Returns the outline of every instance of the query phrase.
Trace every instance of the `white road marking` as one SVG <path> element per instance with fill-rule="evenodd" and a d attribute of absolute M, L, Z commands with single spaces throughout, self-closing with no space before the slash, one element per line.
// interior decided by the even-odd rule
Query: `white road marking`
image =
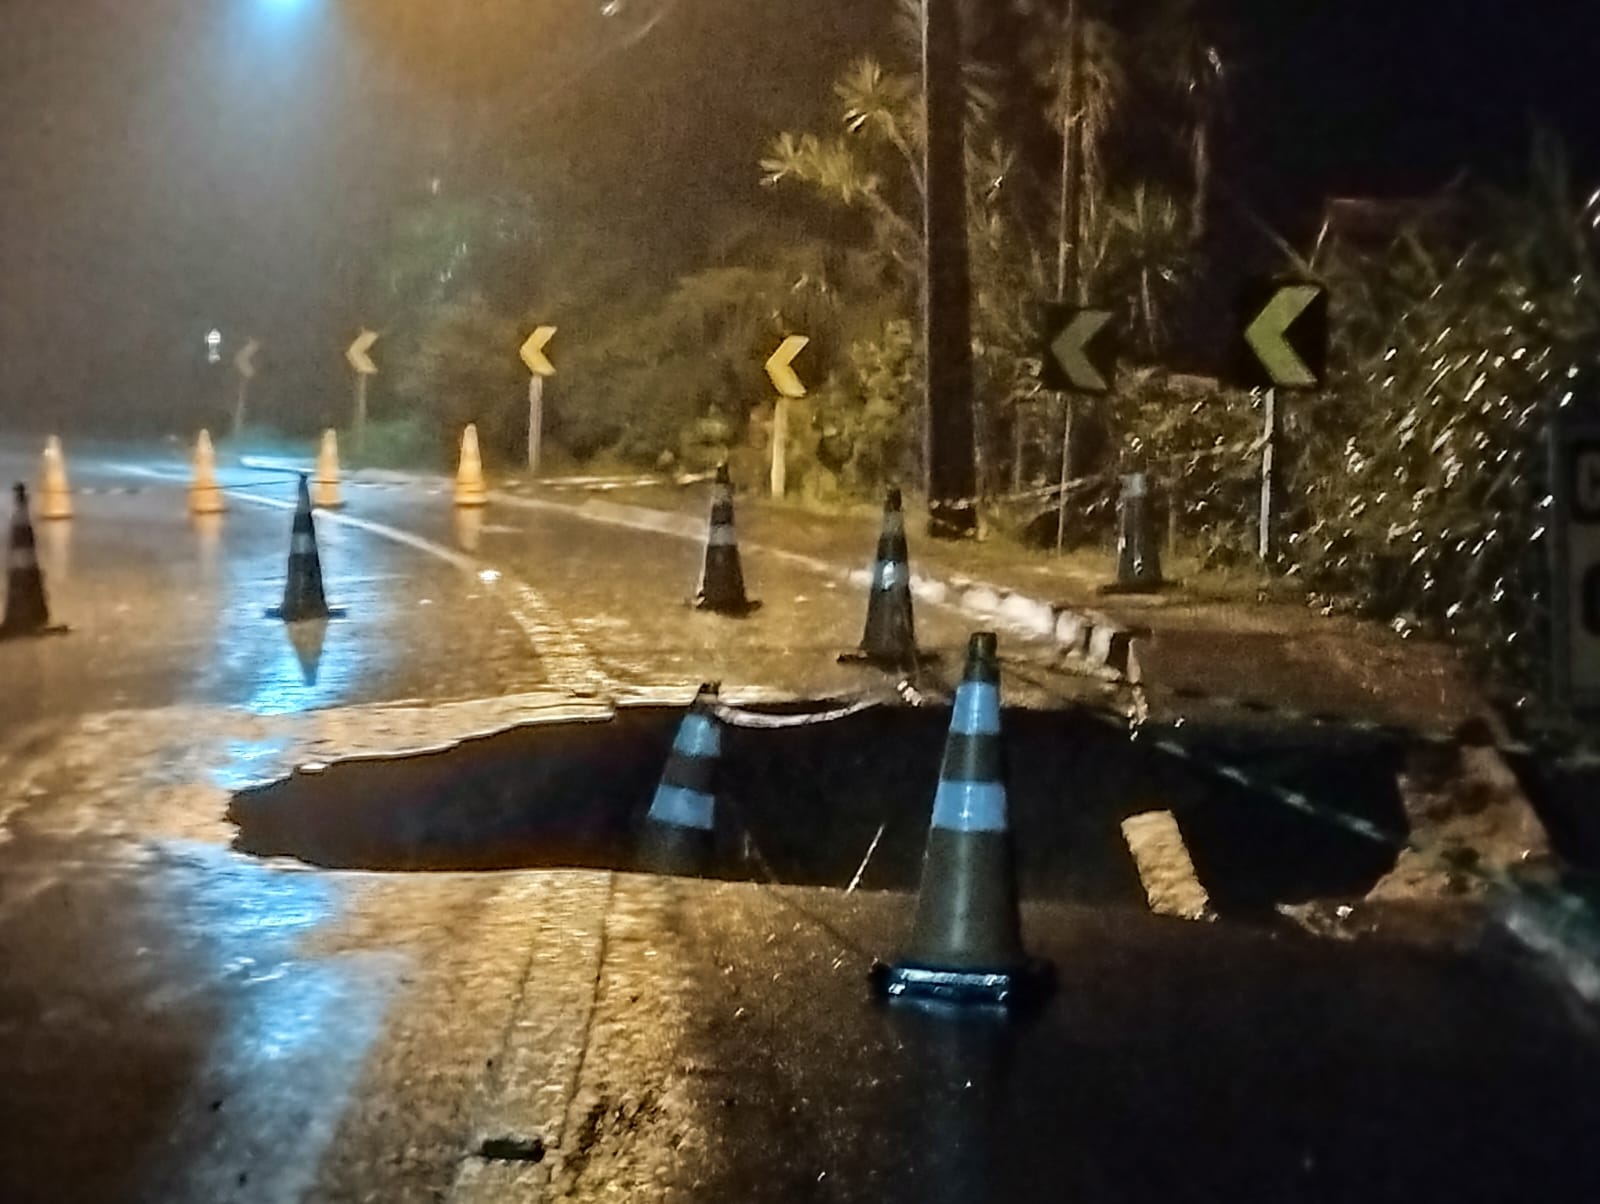
<path fill-rule="evenodd" d="M 1173 812 L 1162 810 L 1132 815 L 1122 821 L 1121 830 L 1135 861 L 1152 912 L 1193 920 L 1214 919 L 1207 893 L 1199 881 Z"/>

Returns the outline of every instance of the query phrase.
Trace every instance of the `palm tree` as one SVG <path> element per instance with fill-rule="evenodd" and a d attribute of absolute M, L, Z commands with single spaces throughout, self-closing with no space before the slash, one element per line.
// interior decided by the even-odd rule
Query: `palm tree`
<path fill-rule="evenodd" d="M 1152 75 L 1177 94 L 1188 115 L 1187 141 L 1193 191 L 1190 199 L 1189 226 L 1195 240 L 1202 239 L 1206 230 L 1212 166 L 1211 143 L 1213 128 L 1220 112 L 1225 82 L 1226 70 L 1222 55 L 1201 17 L 1204 0 L 1166 0 L 1151 27 L 1145 58 Z"/>
<path fill-rule="evenodd" d="M 1100 225 L 1100 207 L 1106 191 L 1103 148 L 1126 89 L 1122 41 L 1112 25 L 1083 13 L 1082 0 L 1069 0 L 1061 16 L 1047 18 L 1035 72 L 1051 94 L 1049 117 L 1063 139 L 1057 215 L 1057 288 L 1060 296 L 1085 297 L 1092 265 L 1085 252 Z"/>
<path fill-rule="evenodd" d="M 1138 311 L 1148 351 L 1156 351 L 1164 329 L 1159 296 L 1177 286 L 1192 266 L 1192 237 L 1175 198 L 1152 189 L 1140 181 L 1120 203 L 1108 205 L 1110 220 L 1109 256 L 1119 274 L 1125 274 L 1137 282 Z"/>

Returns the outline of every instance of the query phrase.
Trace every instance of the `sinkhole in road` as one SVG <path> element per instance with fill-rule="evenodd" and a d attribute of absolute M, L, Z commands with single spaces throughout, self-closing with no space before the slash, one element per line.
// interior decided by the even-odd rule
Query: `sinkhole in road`
<path fill-rule="evenodd" d="M 1143 904 L 1145 894 L 1119 825 L 1126 816 L 1159 809 L 1174 813 L 1200 880 L 1223 913 L 1268 912 L 1276 903 L 1364 894 L 1394 863 L 1393 850 L 1275 801 L 1272 790 L 1242 785 L 1207 770 L 1206 765 L 1242 766 L 1256 782 L 1300 791 L 1322 806 L 1361 816 L 1387 832 L 1405 833 L 1405 813 L 1395 785 L 1404 749 L 1380 736 L 1316 728 L 1251 732 L 1187 727 L 1161 734 L 1184 743 L 1191 755 L 1180 759 L 1089 710 L 1006 710 L 1003 743 L 1020 889 L 1029 897 Z M 528 724 L 420 754 L 335 761 L 235 794 L 228 805 L 239 850 L 260 856 L 289 856 L 324 867 L 417 871 L 554 867 L 641 868 L 638 834 L 683 711 L 643 705 L 622 708 L 606 719 Z M 915 889 L 950 711 L 939 707 L 882 707 L 824 723 L 778 729 L 725 727 L 717 781 L 717 827 L 709 876 L 841 887 L 858 876 L 861 889 Z"/>

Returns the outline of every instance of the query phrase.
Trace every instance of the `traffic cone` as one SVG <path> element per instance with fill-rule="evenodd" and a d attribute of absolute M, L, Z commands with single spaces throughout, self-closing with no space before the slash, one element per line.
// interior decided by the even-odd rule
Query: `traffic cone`
<path fill-rule="evenodd" d="M 694 603 L 697 608 L 727 615 L 744 616 L 757 609 L 762 604 L 746 597 L 735 528 L 731 481 L 726 464 L 720 464 L 717 470 L 713 488 L 708 533 L 702 577 Z"/>
<path fill-rule="evenodd" d="M 715 777 L 721 750 L 721 730 L 712 709 L 718 694 L 717 683 L 703 683 L 679 727 L 667 762 L 643 826 L 640 841 L 641 868 L 658 873 L 685 875 L 704 872 L 712 857 L 715 820 Z"/>
<path fill-rule="evenodd" d="M 61 441 L 53 435 L 48 438 L 41 460 L 41 479 L 39 517 L 46 520 L 70 519 L 73 515 L 71 495 L 65 468 Z"/>
<path fill-rule="evenodd" d="M 1123 476 L 1118 502 L 1117 577 L 1115 584 L 1102 589 L 1106 593 L 1137 593 L 1158 592 L 1163 584 L 1158 542 L 1155 535 L 1151 503 L 1146 474 L 1138 472 Z"/>
<path fill-rule="evenodd" d="M 962 684 L 958 688 L 937 790 L 912 935 L 900 959 L 888 966 L 874 965 L 872 975 L 877 990 L 891 998 L 912 997 L 957 1003 L 1016 1004 L 1038 997 L 1050 984 L 1051 967 L 1028 957 L 1023 948 L 1002 762 L 997 641 L 994 633 L 978 633 L 971 636 Z"/>
<path fill-rule="evenodd" d="M 478 507 L 486 505 L 488 499 L 480 454 L 478 438 L 475 424 L 468 424 L 463 431 L 458 472 L 455 487 L 455 505 L 459 507 Z"/>
<path fill-rule="evenodd" d="M 199 434 L 194 453 L 194 476 L 189 495 L 190 509 L 191 514 L 200 515 L 222 513 L 226 508 L 225 500 L 217 480 L 215 454 L 209 431 L 202 428 Z"/>
<path fill-rule="evenodd" d="M 291 623 L 303 621 L 342 617 L 345 611 L 328 607 L 326 600 L 314 526 L 308 480 L 304 473 L 299 476 L 297 506 L 294 515 L 286 585 L 282 606 L 267 610 L 267 616 Z"/>
<path fill-rule="evenodd" d="M 7 586 L 4 618 L 0 622 L 0 639 L 64 633 L 67 628 L 50 623 L 42 573 L 38 563 L 33 526 L 30 520 L 26 485 L 19 483 L 14 486 L 15 508 L 11 527 L 7 560 Z"/>
<path fill-rule="evenodd" d="M 340 493 L 338 448 L 336 430 L 329 428 L 323 432 L 311 494 L 312 503 L 319 509 L 340 509 L 343 505 Z"/>
<path fill-rule="evenodd" d="M 901 491 L 892 485 L 886 493 L 883 520 L 869 597 L 867 618 L 860 647 L 839 657 L 840 662 L 863 662 L 886 668 L 915 668 L 921 658 L 917 649 Z"/>

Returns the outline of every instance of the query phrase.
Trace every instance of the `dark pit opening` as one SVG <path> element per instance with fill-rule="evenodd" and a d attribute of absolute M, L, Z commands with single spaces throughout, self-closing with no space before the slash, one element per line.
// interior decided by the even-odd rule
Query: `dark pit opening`
<path fill-rule="evenodd" d="M 1265 913 L 1277 902 L 1362 894 L 1393 865 L 1393 850 L 1283 805 L 1267 790 L 1241 786 L 1201 767 L 1204 763 L 1237 765 L 1257 781 L 1300 790 L 1320 805 L 1362 816 L 1386 831 L 1405 834 L 1405 816 L 1395 783 L 1403 749 L 1382 737 L 1317 729 L 1234 732 L 1186 728 L 1159 733 L 1190 748 L 1189 760 L 1157 750 L 1153 731 L 1136 740 L 1101 716 L 1082 710 L 1007 710 L 1003 724 L 1009 803 L 1021 891 L 1028 897 L 1143 904 L 1145 892 L 1119 826 L 1124 817 L 1153 809 L 1174 812 L 1198 874 L 1220 911 Z M 228 807 L 240 850 L 263 856 L 287 855 L 325 867 L 388 870 L 451 870 L 547 867 L 640 868 L 639 832 L 683 711 L 639 706 L 602 721 L 534 724 L 463 742 L 446 750 L 398 757 L 342 761 L 238 793 Z M 861 889 L 915 890 L 950 711 L 938 707 L 874 709 L 831 722 L 778 730 L 724 727 L 711 876 L 842 887 L 851 881 L 881 826 L 882 834 L 860 882 Z"/>

